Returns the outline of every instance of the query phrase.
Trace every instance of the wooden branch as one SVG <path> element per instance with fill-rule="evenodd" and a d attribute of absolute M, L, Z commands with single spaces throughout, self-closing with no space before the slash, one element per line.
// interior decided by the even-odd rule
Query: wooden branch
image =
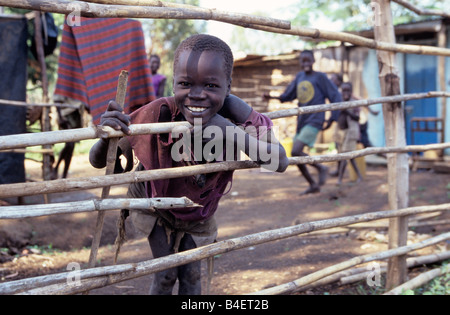
<path fill-rule="evenodd" d="M 434 55 L 443 56 L 450 56 L 450 49 L 430 46 L 403 44 L 394 44 L 383 41 L 378 41 L 349 33 L 323 30 L 304 27 L 292 26 L 290 30 L 285 30 L 277 29 L 265 26 L 249 25 L 242 25 L 240 26 L 268 32 L 305 37 L 316 39 L 333 40 L 350 43 L 356 46 L 360 46 L 378 50 L 412 54 Z"/>
<path fill-rule="evenodd" d="M 67 280 L 72 276 L 70 272 L 32 278 L 4 283 L 0 283 L 0 294 L 15 294 L 21 292 L 25 294 L 75 294 L 112 284 L 136 278 L 210 257 L 231 251 L 291 237 L 315 231 L 344 226 L 360 222 L 372 221 L 399 216 L 404 216 L 427 212 L 450 210 L 450 204 L 434 206 L 417 207 L 398 210 L 380 211 L 332 219 L 321 220 L 249 235 L 242 237 L 226 240 L 213 244 L 168 256 L 139 263 L 125 264 L 114 266 L 93 268 L 79 271 L 80 282 L 72 286 L 67 285 Z M 431 239 L 425 241 L 430 245 Z M 436 244 L 440 241 L 435 238 Z M 381 258 L 377 255 L 376 260 Z"/>
<path fill-rule="evenodd" d="M 125 135 L 120 131 L 115 130 L 109 127 L 98 126 L 96 127 L 80 128 L 68 130 L 60 130 L 56 131 L 26 134 L 20 134 L 4 136 L 0 136 L 0 150 L 20 148 L 31 146 L 69 142 L 74 142 L 102 137 L 106 138 L 115 137 L 122 137 Z M 269 118 L 274 119 L 333 110 L 340 110 L 349 108 L 374 105 L 375 104 L 395 102 L 440 97 L 450 97 L 450 92 L 429 92 L 425 93 L 420 93 L 400 95 L 364 100 L 301 107 L 296 108 L 265 113 Z M 132 135 L 167 133 L 171 132 L 173 128 L 180 127 L 193 127 L 187 122 L 171 122 L 169 123 L 157 123 L 133 125 L 129 127 Z"/>
<path fill-rule="evenodd" d="M 367 271 L 367 267 L 357 267 L 352 269 L 341 271 L 321 279 L 316 282 L 310 284 L 297 289 L 296 292 L 304 291 L 319 287 L 333 283 L 338 282 L 340 286 L 360 281 L 367 279 L 367 276 L 371 275 L 372 271 Z M 446 260 L 450 258 L 450 251 L 446 251 L 446 252 L 416 257 L 412 257 L 407 259 L 408 268 L 413 268 L 419 266 L 430 264 Z M 382 262 L 380 264 L 380 272 L 385 273 L 387 269 L 386 263 Z"/>
<path fill-rule="evenodd" d="M 213 20 L 224 22 L 232 24 L 245 23 L 270 26 L 276 29 L 290 29 L 290 22 L 282 20 L 236 13 L 231 13 L 195 7 L 182 6 L 167 6 L 163 7 L 145 6 L 119 5 L 108 5 L 91 3 L 80 1 L 75 1 L 61 0 L 53 1 L 37 0 L 33 1 L 23 0 L 0 0 L 0 5 L 17 8 L 65 14 L 73 14 L 75 11 L 84 17 L 125 18 L 142 18 L 165 19 L 190 19 Z"/>
<path fill-rule="evenodd" d="M 437 92 L 432 91 L 432 92 L 408 94 L 402 95 L 388 96 L 370 99 L 335 103 L 316 105 L 288 109 L 265 113 L 269 118 L 274 119 L 282 118 L 306 114 L 328 111 L 341 110 L 350 108 L 371 106 L 371 105 L 387 103 L 395 103 L 414 100 L 439 97 L 450 98 L 450 92 Z"/>
<path fill-rule="evenodd" d="M 102 5 L 77 1 L 69 1 L 65 0 L 53 1 L 36 0 L 31 2 L 26 0 L 0 0 L 0 5 L 25 9 L 66 14 L 73 13 L 75 4 L 79 8 L 82 16 L 91 17 L 124 17 L 137 18 L 196 19 L 213 20 L 212 12 L 208 9 L 202 9 L 198 8 L 198 10 L 207 10 L 204 13 L 185 8 L 169 7 L 151 7 Z M 394 44 L 370 39 L 349 33 L 329 31 L 303 27 L 293 27 L 287 26 L 289 22 L 276 20 L 276 23 L 264 23 L 253 16 L 247 17 L 245 15 L 233 14 L 231 17 L 226 14 L 223 18 L 221 17 L 214 18 L 214 20 L 263 31 L 311 38 L 315 39 L 334 40 L 351 43 L 357 46 L 361 46 L 379 50 L 393 51 L 403 53 L 434 55 L 450 56 L 450 49 L 418 45 Z M 272 26 L 264 26 L 267 24 L 276 24 Z"/>
<path fill-rule="evenodd" d="M 408 206 L 409 196 L 409 171 L 408 158 L 407 154 L 388 155 L 388 166 L 389 204 L 391 209 L 404 208 Z M 383 103 L 383 115 L 385 127 L 385 133 L 386 145 L 389 147 L 402 146 L 406 146 L 406 128 L 404 107 L 404 103 Z M 382 96 L 389 96 L 400 94 L 400 80 L 397 67 L 395 52 L 377 51 L 377 56 L 379 68 L 379 78 Z M 375 40 L 395 44 L 396 40 L 392 17 L 391 5 L 390 0 L 374 0 L 378 7 L 379 19 L 379 23 L 375 23 L 374 32 Z M 406 256 L 395 256 L 389 260 L 385 286 L 389 289 L 404 282 L 407 277 Z M 407 245 L 408 218 L 394 218 L 390 220 L 388 236 L 388 245 L 390 249 Z"/>
<path fill-rule="evenodd" d="M 441 16 L 446 18 L 450 18 L 450 14 L 442 10 L 431 9 L 427 9 L 421 8 L 410 3 L 404 0 L 391 0 L 394 2 L 410 10 L 419 15 L 424 15 Z"/>
<path fill-rule="evenodd" d="M 258 295 L 271 295 L 286 294 L 294 292 L 303 286 L 307 285 L 324 278 L 330 275 L 357 265 L 373 261 L 387 259 L 392 257 L 401 256 L 413 251 L 426 247 L 437 244 L 443 241 L 450 239 L 450 232 L 448 232 L 408 246 L 404 246 L 373 254 L 362 255 L 318 271 L 288 283 L 256 292 L 251 294 Z"/>
<path fill-rule="evenodd" d="M 445 266 L 431 270 L 427 272 L 423 273 L 416 277 L 408 281 L 386 293 L 383 295 L 400 295 L 407 290 L 411 290 L 422 286 L 426 284 L 435 278 L 444 275 L 450 271 L 450 265 L 445 265 Z"/>
<path fill-rule="evenodd" d="M 95 267 L 96 262 L 97 258 L 98 248 L 100 247 L 100 243 L 102 234 L 105 215 L 106 213 L 102 211 L 97 213 L 97 219 L 96 224 L 95 231 L 92 242 L 90 255 L 88 264 L 89 268 Z M 120 138 L 110 138 L 109 141 L 107 151 L 106 166 L 105 175 L 110 175 L 114 174 L 114 171 L 116 162 L 118 145 Z M 127 70 L 122 70 L 119 76 L 117 89 L 116 96 L 115 100 L 120 107 L 120 108 L 124 108 L 124 106 L 127 90 L 128 78 L 129 74 Z M 101 199 L 109 198 L 110 186 L 105 186 L 102 188 Z M 86 295 L 89 292 L 85 292 Z"/>
<path fill-rule="evenodd" d="M 97 127 L 80 128 L 47 132 L 23 134 L 19 134 L 4 136 L 0 136 L 0 150 L 22 148 L 32 146 L 70 142 L 76 142 L 91 139 L 96 139 L 102 137 L 108 138 L 125 136 L 122 132 L 113 129 L 107 126 L 95 126 Z M 171 132 L 173 128 L 181 126 L 190 127 L 191 125 L 187 122 L 175 122 L 171 123 L 157 123 L 133 125 L 130 128 L 132 135 L 167 133 Z"/>
<path fill-rule="evenodd" d="M 115 210 L 120 209 L 136 209 L 152 211 L 153 208 L 158 209 L 171 209 L 191 207 L 197 207 L 199 206 L 187 198 L 183 197 L 184 198 L 141 198 L 137 199 L 125 198 L 94 200 L 47 204 L 18 206 L 4 206 L 0 207 L 0 219 L 19 219 L 59 214 L 70 214 L 86 212 Z"/>
<path fill-rule="evenodd" d="M 214 9 L 204 8 L 192 5 L 183 4 L 153 0 L 81 0 L 84 2 L 96 3 L 106 5 L 116 5 L 139 6 L 144 6 L 168 8 L 175 8 L 187 10 L 204 14 L 210 17 L 205 20 L 213 20 L 223 22 L 227 22 L 231 24 L 238 25 L 243 21 L 248 24 L 263 25 L 267 26 L 272 25 L 272 27 L 283 29 L 290 29 L 290 22 L 288 21 L 239 13 L 223 11 Z"/>
<path fill-rule="evenodd" d="M 108 186 L 127 184 L 135 182 L 142 182 L 156 180 L 185 177 L 195 175 L 212 173 L 224 171 L 259 168 L 261 166 L 252 161 L 229 161 L 199 165 L 153 170 L 135 172 L 103 176 L 71 178 L 29 183 L 6 184 L 0 185 L 0 198 L 4 198 L 49 193 L 64 192 L 97 188 Z M 333 162 L 352 159 L 373 154 L 392 153 L 421 152 L 431 150 L 438 150 L 450 148 L 450 143 L 443 143 L 445 144 L 418 145 L 395 148 L 371 148 L 345 153 L 338 154 L 317 156 L 293 157 L 289 158 L 290 165 L 307 164 L 314 164 L 328 162 Z"/>
<path fill-rule="evenodd" d="M 431 264 L 449 259 L 450 259 L 450 251 L 445 251 L 447 252 L 438 253 L 424 256 L 414 257 L 407 258 L 407 267 L 410 268 Z M 344 285 L 356 282 L 367 279 L 367 276 L 373 271 L 367 271 L 367 268 L 363 268 L 363 272 L 358 273 L 351 275 L 342 277 L 339 281 L 339 285 Z M 381 266 L 381 273 L 385 273 L 387 270 L 386 266 Z"/>
<path fill-rule="evenodd" d="M 18 106 L 31 107 L 35 106 L 36 107 L 52 107 L 52 106 L 64 108 L 70 108 L 79 109 L 79 106 L 75 105 L 59 103 L 49 104 L 51 103 L 30 103 L 18 101 L 14 101 L 2 99 L 0 99 L 0 105 Z"/>

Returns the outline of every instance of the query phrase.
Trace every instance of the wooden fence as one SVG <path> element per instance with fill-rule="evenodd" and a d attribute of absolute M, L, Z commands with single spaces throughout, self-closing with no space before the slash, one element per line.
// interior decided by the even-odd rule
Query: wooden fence
<path fill-rule="evenodd" d="M 380 79 L 383 97 L 378 99 L 317 106 L 266 114 L 273 119 L 318 111 L 334 110 L 383 103 L 387 142 L 387 148 L 372 148 L 343 154 L 313 157 L 300 157 L 290 158 L 290 164 L 308 164 L 343 160 L 378 153 L 388 153 L 389 195 L 391 210 L 307 223 L 224 241 L 189 251 L 140 263 L 86 269 L 81 271 L 80 283 L 75 286 L 67 285 L 68 273 L 64 273 L 8 282 L 0 284 L 0 294 L 73 294 L 138 277 L 241 248 L 252 246 L 313 231 L 386 218 L 390 218 L 390 251 L 358 257 L 297 280 L 285 285 L 262 291 L 263 294 L 276 294 L 290 292 L 353 266 L 376 259 L 389 259 L 388 270 L 388 287 L 392 288 L 404 282 L 407 266 L 405 253 L 450 239 L 450 233 L 445 233 L 417 244 L 406 246 L 406 235 L 409 215 L 450 209 L 450 204 L 413 208 L 401 205 L 407 205 L 408 186 L 404 183 L 408 181 L 408 165 L 405 153 L 450 148 L 450 143 L 419 146 L 406 146 L 402 102 L 411 98 L 417 99 L 429 97 L 449 97 L 449 93 L 443 91 L 409 95 L 400 95 L 395 68 L 395 52 L 450 56 L 450 49 L 424 46 L 396 44 L 392 36 L 393 27 L 390 18 L 390 0 L 376 0 L 380 8 L 380 24 L 375 26 L 375 41 L 351 34 L 290 26 L 288 21 L 244 15 L 148 0 L 131 1 L 113 0 L 79 1 L 52 1 L 0 0 L 0 5 L 33 10 L 70 14 L 76 4 L 82 17 L 132 17 L 196 19 L 215 20 L 272 32 L 315 38 L 339 40 L 377 50 L 380 64 Z M 5 185 L 0 185 L 0 198 L 102 187 L 127 183 L 167 178 L 182 177 L 193 174 L 260 167 L 251 161 L 235 161 L 168 169 L 147 171 L 97 177 Z M 4 150 L 102 137 L 121 137 L 122 133 L 106 128 L 85 128 L 69 131 L 57 131 L 31 135 L 0 136 L 0 150 Z M 170 132 L 175 125 L 152 124 L 145 126 L 130 126 L 133 134 Z M 31 210 L 21 216 L 56 214 L 61 210 L 42 210 L 33 214 Z M 99 204 L 93 204 L 78 211 L 102 211 L 110 208 L 99 208 Z M 9 207 L 0 213 L 6 219 L 19 208 Z"/>

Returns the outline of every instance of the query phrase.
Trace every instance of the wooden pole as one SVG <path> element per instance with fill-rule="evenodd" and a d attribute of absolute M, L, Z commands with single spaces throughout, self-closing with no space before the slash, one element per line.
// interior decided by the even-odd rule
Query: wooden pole
<path fill-rule="evenodd" d="M 103 176 L 99 176 L 76 178 L 59 179 L 45 182 L 22 183 L 18 184 L 6 184 L 0 185 L 0 198 L 5 198 L 18 196 L 37 195 L 45 193 L 51 193 L 84 190 L 114 185 L 119 185 L 131 183 L 182 177 L 226 171 L 258 168 L 261 166 L 252 161 L 227 161 L 200 165 L 188 166 L 126 173 Z M 346 153 L 326 155 L 311 157 L 289 157 L 290 165 L 305 164 L 313 164 L 339 161 L 353 159 L 364 156 L 376 154 L 413 152 L 421 152 L 429 150 L 439 150 L 450 148 L 450 143 L 401 147 L 395 148 L 370 148 Z"/>
<path fill-rule="evenodd" d="M 0 283 L 0 294 L 12 294 L 23 292 L 28 287 L 35 288 L 34 294 L 74 294 L 119 282 L 132 279 L 189 263 L 234 250 L 240 249 L 303 234 L 334 227 L 345 226 L 356 223 L 383 219 L 395 216 L 402 216 L 450 209 L 450 204 L 437 206 L 419 207 L 397 210 L 380 211 L 345 217 L 310 222 L 288 227 L 253 234 L 237 238 L 222 241 L 202 247 L 168 256 L 139 263 L 126 264 L 80 270 L 80 286 L 68 286 L 66 281 L 70 277 L 70 273 L 63 273 L 26 279 L 4 283 Z M 408 248 L 409 250 L 416 249 L 420 246 L 428 246 L 446 239 L 450 233 L 426 240 L 419 245 L 415 244 Z M 36 287 L 48 286 L 41 291 Z"/>
<path fill-rule="evenodd" d="M 200 207 L 188 199 L 184 197 L 182 198 L 138 198 L 134 199 L 126 198 L 107 199 L 69 202 L 63 203 L 54 203 L 43 205 L 9 206 L 4 206 L 0 207 L 0 219 L 19 219 L 52 215 L 61 214 L 72 214 L 76 213 L 122 209 L 137 209 L 146 210 L 153 212 L 152 208 L 159 209 L 174 209 L 179 208 Z"/>
<path fill-rule="evenodd" d="M 104 137 L 123 137 L 124 134 L 107 126 L 99 126 L 95 127 L 81 128 L 67 130 L 60 130 L 49 132 L 0 136 L 0 150 L 13 149 L 48 144 L 53 144 L 65 142 L 73 142 Z M 349 108 L 358 107 L 391 102 L 396 102 L 419 99 L 441 97 L 445 98 L 450 96 L 450 92 L 442 92 L 434 91 L 432 92 L 420 93 L 400 95 L 363 100 L 317 105 L 305 107 L 301 107 L 265 113 L 269 118 L 274 119 L 326 111 L 333 110 L 340 110 Z M 131 135 L 153 134 L 162 133 L 168 133 L 177 127 L 193 127 L 187 122 L 170 122 L 168 123 L 154 123 L 133 125 L 129 126 Z"/>
<path fill-rule="evenodd" d="M 43 93 L 43 102 L 47 104 L 49 100 L 48 89 L 48 79 L 47 75 L 42 34 L 42 28 L 43 24 L 41 16 L 41 12 L 35 10 L 34 15 L 35 37 L 36 45 L 36 49 L 41 72 L 41 81 Z M 43 154 L 43 180 L 50 180 L 52 173 L 52 154 Z M 43 107 L 41 117 L 41 131 L 46 132 L 51 131 L 50 115 L 50 109 L 47 107 Z M 46 144 L 41 147 L 44 149 L 52 149 L 51 145 Z"/>
<path fill-rule="evenodd" d="M 213 20 L 220 21 L 232 24 L 245 23 L 270 26 L 276 29 L 290 29 L 290 21 L 257 16 L 241 14 L 242 13 L 231 13 L 191 6 L 168 6 L 164 7 L 144 6 L 122 5 L 109 5 L 90 3 L 82 1 L 57 0 L 51 1 L 42 1 L 36 0 L 32 1 L 26 0 L 0 0 L 0 5 L 31 10 L 35 10 L 65 14 L 72 14 L 75 7 L 83 17 L 101 17 L 112 18 L 114 17 L 168 19 L 190 19 Z"/>
<path fill-rule="evenodd" d="M 207 20 L 212 19 L 210 13 L 200 13 L 184 8 L 162 7 L 151 7 L 102 5 L 77 1 L 72 1 L 62 0 L 56 1 L 0 0 L 0 5 L 31 10 L 37 10 L 65 14 L 73 13 L 74 4 L 78 7 L 82 16 L 91 17 L 108 17 L 149 18 L 176 19 L 202 19 Z M 290 26 L 289 21 L 280 21 L 288 24 L 277 24 L 273 26 L 265 26 L 271 24 L 258 21 L 257 23 L 243 16 L 229 16 L 221 17 L 219 16 L 214 20 L 268 32 L 313 38 L 314 39 L 336 40 L 374 49 L 397 52 L 419 54 L 450 56 L 450 49 L 445 49 L 436 47 L 419 45 L 395 44 L 377 41 L 349 33 L 323 30 L 311 28 Z"/>
<path fill-rule="evenodd" d="M 442 92 L 446 90 L 446 57 L 442 56 L 438 56 L 438 66 L 439 88 Z M 447 98 L 442 98 L 441 103 L 441 108 L 442 128 L 441 143 L 446 141 L 445 135 L 447 122 L 446 123 L 447 109 Z M 441 24 L 441 28 L 438 34 L 438 46 L 444 49 L 447 45 L 447 29 L 446 25 L 443 21 Z"/>
<path fill-rule="evenodd" d="M 267 289 L 256 292 L 251 294 L 258 295 L 274 295 L 291 293 L 304 286 L 315 282 L 328 276 L 338 272 L 355 266 L 361 264 L 373 261 L 386 259 L 399 256 L 403 256 L 410 252 L 439 243 L 446 240 L 450 239 L 450 231 L 449 233 L 445 233 L 411 245 L 396 248 L 381 252 L 359 256 L 335 265 L 323 269 L 291 282 Z"/>
<path fill-rule="evenodd" d="M 416 288 L 420 287 L 428 283 L 435 278 L 446 274 L 450 272 L 450 268 L 449 265 L 445 265 L 445 266 L 427 271 L 395 288 L 388 292 L 384 293 L 384 295 L 401 295 L 404 291 L 408 290 L 412 290 Z"/>
<path fill-rule="evenodd" d="M 98 212 L 97 220 L 94 237 L 92 242 L 91 251 L 89 259 L 89 268 L 95 267 L 96 260 L 99 246 L 100 246 L 101 234 L 102 234 L 105 212 L 102 211 Z M 114 171 L 117 155 L 117 151 L 118 143 L 120 138 L 110 138 L 108 146 L 107 158 L 106 175 L 110 175 L 114 173 Z M 123 108 L 125 101 L 127 91 L 128 73 L 127 71 L 122 71 L 119 76 L 116 99 L 116 102 Z M 110 190 L 110 186 L 105 186 L 102 191 L 101 198 L 103 199 L 108 198 Z"/>
<path fill-rule="evenodd" d="M 389 203 L 391 209 L 397 209 L 408 207 L 409 185 L 409 173 L 408 156 L 405 154 L 388 154 L 388 169 Z M 385 125 L 386 139 L 387 147 L 406 146 L 406 137 L 403 102 L 383 104 L 383 112 Z M 381 51 L 377 51 L 379 67 L 379 77 L 382 96 L 387 96 L 400 94 L 400 82 L 396 65 L 396 54 L 393 52 Z M 395 44 L 396 41 L 392 19 L 390 0 L 375 0 L 375 14 L 379 14 L 379 18 L 376 16 L 375 31 L 375 40 Z M 397 256 L 389 259 L 386 286 L 388 290 L 406 281 L 407 273 L 406 256 Z M 400 218 L 395 218 L 390 220 L 389 234 L 389 248 L 393 249 L 399 247 L 406 245 L 407 240 L 408 222 L 407 216 Z"/>

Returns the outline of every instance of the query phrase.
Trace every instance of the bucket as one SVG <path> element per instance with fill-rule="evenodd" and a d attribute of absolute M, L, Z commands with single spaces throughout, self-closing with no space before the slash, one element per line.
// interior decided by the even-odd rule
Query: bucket
<path fill-rule="evenodd" d="M 364 180 L 366 177 L 366 167 L 365 156 L 354 159 L 361 175 Z M 349 176 L 351 181 L 356 181 L 358 178 L 357 174 L 350 162 L 349 160 L 348 166 L 349 172 Z M 357 150 L 359 150 L 363 149 L 363 145 L 358 143 L 357 148 Z"/>
<path fill-rule="evenodd" d="M 291 153 L 293 145 L 293 139 L 291 138 L 286 138 L 280 142 L 282 143 L 281 144 L 284 148 L 286 152 L 287 157 L 291 157 L 292 156 Z"/>

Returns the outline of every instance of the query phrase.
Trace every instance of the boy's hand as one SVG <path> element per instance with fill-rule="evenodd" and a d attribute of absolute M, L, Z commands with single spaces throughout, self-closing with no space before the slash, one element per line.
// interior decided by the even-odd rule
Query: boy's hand
<path fill-rule="evenodd" d="M 110 101 L 107 108 L 106 112 L 101 116 L 100 125 L 103 126 L 108 126 L 116 130 L 120 130 L 127 135 L 131 134 L 130 130 L 128 127 L 131 123 L 131 119 L 129 115 L 125 114 L 121 106 L 114 101 Z"/>

